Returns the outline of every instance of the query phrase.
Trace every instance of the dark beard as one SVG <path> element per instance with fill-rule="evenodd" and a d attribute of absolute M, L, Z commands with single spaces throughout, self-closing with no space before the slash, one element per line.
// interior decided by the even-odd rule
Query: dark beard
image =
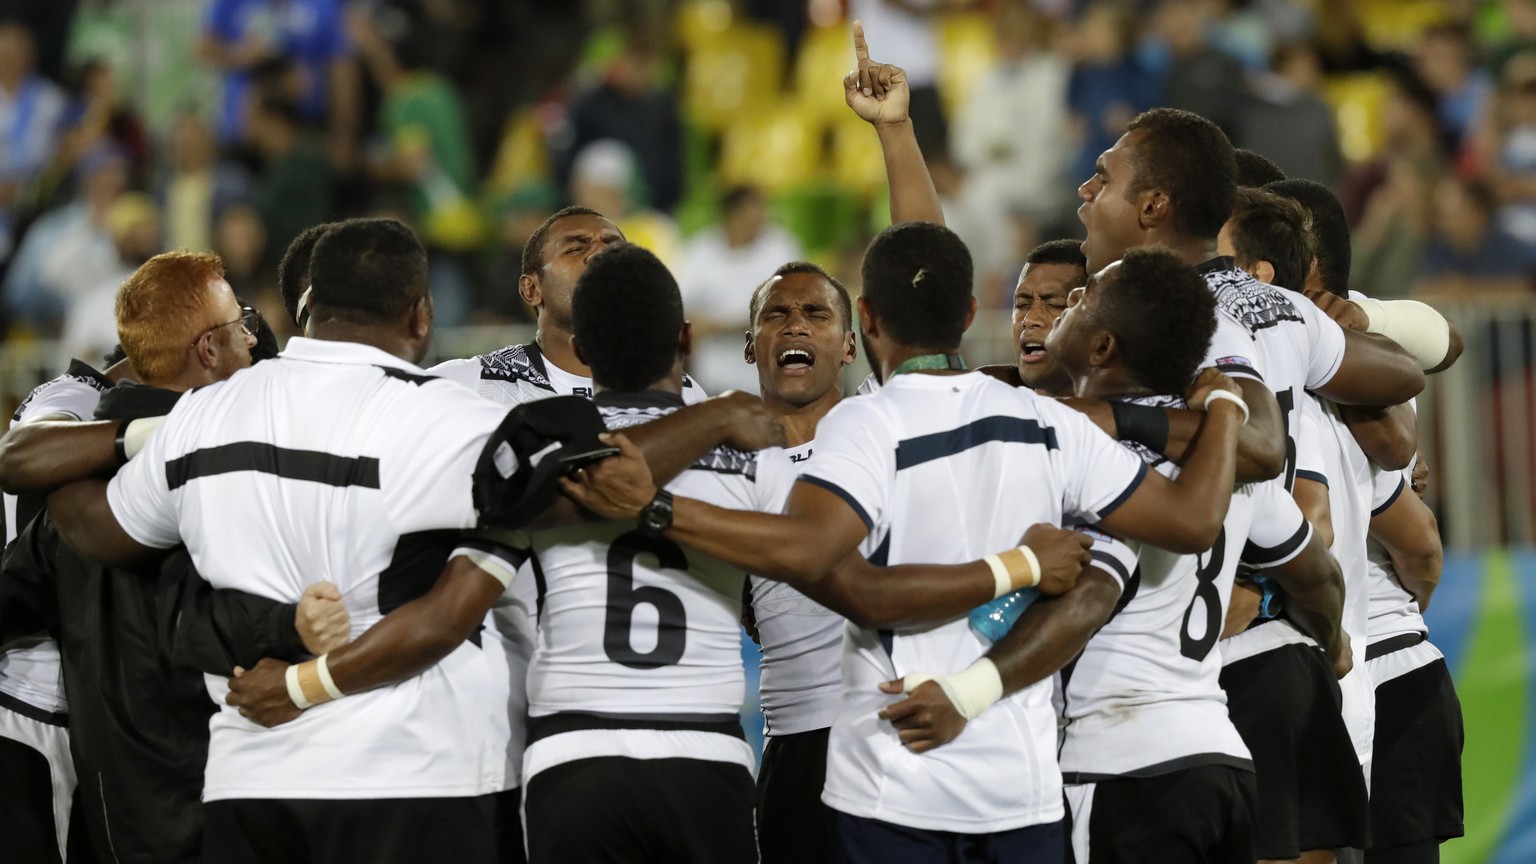
<path fill-rule="evenodd" d="M 866 334 L 861 332 L 860 336 L 860 340 L 863 350 L 864 356 L 877 382 L 882 385 L 884 384 L 881 364 L 877 353 L 873 350 Z"/>

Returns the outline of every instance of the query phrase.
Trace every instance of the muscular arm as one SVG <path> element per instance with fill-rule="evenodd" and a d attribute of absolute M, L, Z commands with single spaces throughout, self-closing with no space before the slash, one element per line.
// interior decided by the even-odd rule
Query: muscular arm
<path fill-rule="evenodd" d="M 1333 547 L 1334 533 L 1331 523 L 1331 508 L 1327 485 L 1321 481 L 1298 476 L 1292 494 L 1293 498 L 1307 521 L 1311 525 L 1322 546 L 1326 549 Z"/>
<path fill-rule="evenodd" d="M 1417 416 L 1411 404 L 1405 403 L 1386 408 L 1340 405 L 1340 415 L 1356 441 L 1372 462 L 1386 470 L 1401 470 L 1409 465 L 1417 451 Z"/>
<path fill-rule="evenodd" d="M 890 215 L 892 224 L 923 221 L 944 225 L 944 214 L 925 161 L 918 145 L 910 118 L 898 123 L 876 125 L 885 164 L 890 196 Z"/>
<path fill-rule="evenodd" d="M 1286 592 L 1286 615 L 1297 627 L 1317 641 L 1331 657 L 1338 658 L 1343 649 L 1343 633 L 1340 625 L 1345 591 L 1342 570 L 1314 531 L 1303 551 L 1287 563 L 1264 571 L 1264 575 L 1273 579 Z"/>
<path fill-rule="evenodd" d="M 1369 405 L 1380 406 L 1401 404 L 1418 395 L 1424 388 L 1424 373 L 1416 359 L 1387 337 L 1345 329 L 1345 357 L 1335 375 L 1316 390 L 1319 394 L 1339 404 Z"/>
<path fill-rule="evenodd" d="M 1426 609 L 1439 582 L 1443 563 L 1443 548 L 1435 515 L 1416 494 L 1401 494 L 1389 507 L 1370 520 L 1369 536 L 1381 543 L 1388 553 L 1400 584 L 1412 595 L 1422 611 Z"/>
<path fill-rule="evenodd" d="M 137 542 L 124 530 L 113 513 L 107 499 L 107 482 L 102 480 L 86 480 L 63 486 L 48 497 L 49 511 L 65 542 L 85 557 L 110 566 L 117 566 L 130 564 L 158 551 Z"/>
<path fill-rule="evenodd" d="M 119 423 L 114 421 L 85 422 L 61 421 L 39 421 L 12 427 L 0 440 L 0 489 L 11 494 L 44 494 L 64 484 L 109 473 L 119 465 L 115 453 L 115 439 Z"/>
<path fill-rule="evenodd" d="M 864 629 L 886 629 L 922 625 L 955 618 L 995 598 L 995 581 L 989 566 L 979 561 L 956 565 L 902 565 L 877 568 L 855 550 L 831 568 L 820 578 L 796 585 L 797 590 Z"/>
<path fill-rule="evenodd" d="M 1015 693 L 1055 673 L 1080 653 L 1089 640 L 1109 618 L 1121 596 L 1120 582 L 1102 570 L 1091 567 L 1082 577 L 1074 589 L 1059 597 L 1039 599 L 1026 610 L 1010 631 L 985 654 L 996 666 L 1003 683 L 1005 694 Z"/>

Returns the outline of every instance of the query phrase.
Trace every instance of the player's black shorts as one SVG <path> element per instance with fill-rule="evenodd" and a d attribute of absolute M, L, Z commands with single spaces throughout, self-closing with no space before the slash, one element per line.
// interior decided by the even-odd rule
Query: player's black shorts
<path fill-rule="evenodd" d="M 1064 854 L 1064 827 L 1062 821 L 991 833 L 973 834 L 913 828 L 834 811 L 839 847 L 839 860 L 845 864 L 948 864 L 952 862 L 1004 862 L 1011 864 L 1060 864 Z"/>
<path fill-rule="evenodd" d="M 763 864 L 829 864 L 836 860 L 836 837 L 832 810 L 822 802 L 821 795 L 825 782 L 829 728 L 795 734 L 771 736 L 767 739 L 757 782 L 758 838 Z"/>
<path fill-rule="evenodd" d="M 1464 834 L 1461 763 L 1464 734 L 1460 702 L 1443 658 L 1377 685 L 1371 812 L 1373 849 L 1404 846 L 1426 840 L 1441 841 Z"/>
<path fill-rule="evenodd" d="M 1290 859 L 1309 849 L 1365 848 L 1369 840 L 1369 806 L 1365 780 L 1341 711 L 1341 689 L 1324 653 L 1313 645 L 1289 644 L 1226 665 L 1219 681 L 1228 695 L 1229 716 L 1252 753 L 1257 779 L 1258 793 L 1254 819 L 1254 850 L 1258 859 Z"/>
<path fill-rule="evenodd" d="M 414 864 L 439 861 L 460 864 L 497 864 L 495 795 L 473 797 L 343 800 L 287 799 L 250 799 L 210 801 L 204 805 L 203 860 L 225 864 Z"/>
<path fill-rule="evenodd" d="M 755 792 L 750 771 L 736 763 L 679 758 L 639 759 L 620 757 L 595 757 L 567 762 L 541 771 L 525 784 L 524 810 L 530 864 L 627 864 L 647 861 L 674 864 L 754 864 L 758 859 L 754 829 Z"/>
<path fill-rule="evenodd" d="M 1150 777 L 1121 777 L 1065 787 L 1069 813 L 1067 821 L 1068 864 L 1140 864 L 1144 862 L 1187 862 L 1191 864 L 1254 864 L 1253 820 L 1256 792 L 1254 772 L 1228 765 L 1200 765 Z"/>

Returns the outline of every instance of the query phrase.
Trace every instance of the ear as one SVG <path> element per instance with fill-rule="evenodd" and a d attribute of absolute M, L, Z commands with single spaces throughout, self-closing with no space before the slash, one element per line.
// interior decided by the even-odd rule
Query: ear
<path fill-rule="evenodd" d="M 879 322 L 876 315 L 872 311 L 868 301 L 861 295 L 857 300 L 858 315 L 861 326 L 865 334 L 872 337 L 879 335 Z"/>
<path fill-rule="evenodd" d="M 215 343 L 215 332 L 206 332 L 199 337 L 193 347 L 196 358 L 201 367 L 205 369 L 212 369 L 217 367 L 218 361 L 218 347 Z"/>
<path fill-rule="evenodd" d="M 411 307 L 407 321 L 408 333 L 413 340 L 424 340 L 430 337 L 432 331 L 433 317 L 433 310 L 430 295 L 422 295 Z"/>
<path fill-rule="evenodd" d="M 574 336 L 571 337 L 571 347 L 578 361 L 584 366 L 590 367 L 590 364 L 584 356 L 580 345 Z"/>
<path fill-rule="evenodd" d="M 964 330 L 968 331 L 974 321 L 978 306 L 978 302 L 973 295 L 969 302 L 969 307 Z"/>
<path fill-rule="evenodd" d="M 678 351 L 679 355 L 686 358 L 691 356 L 692 352 L 692 332 L 691 323 L 685 319 L 678 335 Z"/>
<path fill-rule="evenodd" d="M 750 365 L 756 365 L 755 345 L 752 331 L 750 330 L 744 332 L 745 339 L 744 354 L 745 362 Z"/>
<path fill-rule="evenodd" d="M 1172 206 L 1171 201 L 1165 192 L 1159 189 L 1148 189 L 1139 194 L 1139 209 L 1138 213 L 1140 226 L 1143 230 L 1152 230 L 1165 224 L 1172 218 Z"/>
<path fill-rule="evenodd" d="M 857 342 L 851 330 L 844 333 L 845 345 L 841 365 L 846 366 L 852 365 L 857 360 Z"/>
<path fill-rule="evenodd" d="M 536 309 L 542 306 L 542 291 L 537 277 L 525 274 L 520 276 L 518 283 L 518 291 L 523 301 L 528 305 Z"/>
<path fill-rule="evenodd" d="M 1118 352 L 1118 346 L 1114 336 L 1109 330 L 1101 330 L 1092 337 L 1088 360 L 1090 368 L 1101 368 L 1109 366 Z"/>
<path fill-rule="evenodd" d="M 1266 284 L 1274 284 L 1275 274 L 1275 269 L 1271 263 L 1266 260 L 1261 260 L 1254 263 L 1250 270 L 1250 274 L 1257 280 Z"/>

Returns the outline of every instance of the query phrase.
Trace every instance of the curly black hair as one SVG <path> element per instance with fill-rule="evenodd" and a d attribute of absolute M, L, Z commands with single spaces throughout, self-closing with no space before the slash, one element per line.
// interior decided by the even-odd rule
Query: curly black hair
<path fill-rule="evenodd" d="M 389 320 L 405 314 L 413 303 L 429 293 L 426 251 L 412 230 L 402 222 L 393 219 L 372 218 L 349 220 L 335 224 L 318 239 L 311 255 L 310 270 L 313 283 L 311 302 L 316 307 L 355 312 L 371 318 Z"/>
<path fill-rule="evenodd" d="M 1161 394 L 1182 395 L 1205 359 L 1216 327 L 1215 299 L 1203 277 L 1171 251 L 1158 247 L 1144 247 L 1129 250 L 1115 269 L 1095 284 L 1096 306 L 1095 322 L 1115 335 L 1121 359 L 1130 375 L 1139 383 Z"/>
<path fill-rule="evenodd" d="M 639 392 L 661 379 L 673 368 L 678 352 L 678 336 L 684 324 L 683 306 L 677 283 L 667 267 L 650 251 L 628 243 L 611 246 L 595 256 L 577 282 L 572 297 L 573 334 L 581 355 L 591 369 L 594 382 L 605 389 L 622 392 Z"/>
<path fill-rule="evenodd" d="M 796 261 L 782 265 L 768 278 L 754 289 L 749 305 L 749 324 L 754 327 L 768 288 L 776 279 L 793 274 L 807 274 L 819 276 L 830 284 L 834 290 L 845 331 L 852 329 L 852 315 L 851 300 L 845 286 L 822 267 L 810 261 Z"/>
<path fill-rule="evenodd" d="M 284 253 L 277 272 L 277 283 L 284 307 L 293 321 L 298 324 L 298 304 L 303 292 L 311 285 L 310 264 L 315 244 L 335 223 L 322 223 L 305 229 L 294 238 Z"/>
<path fill-rule="evenodd" d="M 868 247 L 862 265 L 863 297 L 887 333 L 895 340 L 911 347 L 940 351 L 957 349 L 967 325 L 973 286 L 973 265 L 970 253 L 959 237 L 947 228 L 933 223 L 913 222 L 891 226 L 879 234 Z"/>
<path fill-rule="evenodd" d="M 1335 195 L 1324 185 L 1315 181 L 1297 178 L 1284 180 L 1264 186 L 1266 190 L 1297 202 L 1310 215 L 1313 246 L 1322 288 L 1340 297 L 1347 297 L 1352 263 L 1352 249 L 1349 223 L 1342 205 Z"/>
<path fill-rule="evenodd" d="M 1232 145 L 1223 131 L 1209 120 L 1191 112 L 1168 108 L 1156 108 L 1138 115 L 1127 127 L 1127 133 L 1137 133 L 1134 152 L 1135 180 L 1127 189 L 1127 197 L 1149 189 L 1161 189 L 1172 202 L 1174 229 L 1182 237 L 1214 240 L 1232 211 L 1237 185 L 1237 167 Z"/>
<path fill-rule="evenodd" d="M 1236 181 L 1239 187 L 1261 188 L 1271 183 L 1286 180 L 1287 176 L 1281 168 L 1268 158 L 1251 150 L 1239 148 L 1234 151 L 1237 169 Z"/>
<path fill-rule="evenodd" d="M 1239 190 L 1231 221 L 1230 234 L 1239 267 L 1266 260 L 1274 269 L 1273 285 L 1297 292 L 1303 291 L 1313 256 L 1313 244 L 1310 219 L 1299 202 L 1262 189 L 1243 188 Z"/>
<path fill-rule="evenodd" d="M 544 266 L 544 248 L 546 244 L 547 236 L 553 225 L 562 219 L 572 216 L 595 216 L 601 218 L 607 218 L 601 213 L 590 208 L 572 205 L 558 210 L 544 221 L 530 236 L 523 247 L 520 264 L 522 275 L 534 275 Z"/>

